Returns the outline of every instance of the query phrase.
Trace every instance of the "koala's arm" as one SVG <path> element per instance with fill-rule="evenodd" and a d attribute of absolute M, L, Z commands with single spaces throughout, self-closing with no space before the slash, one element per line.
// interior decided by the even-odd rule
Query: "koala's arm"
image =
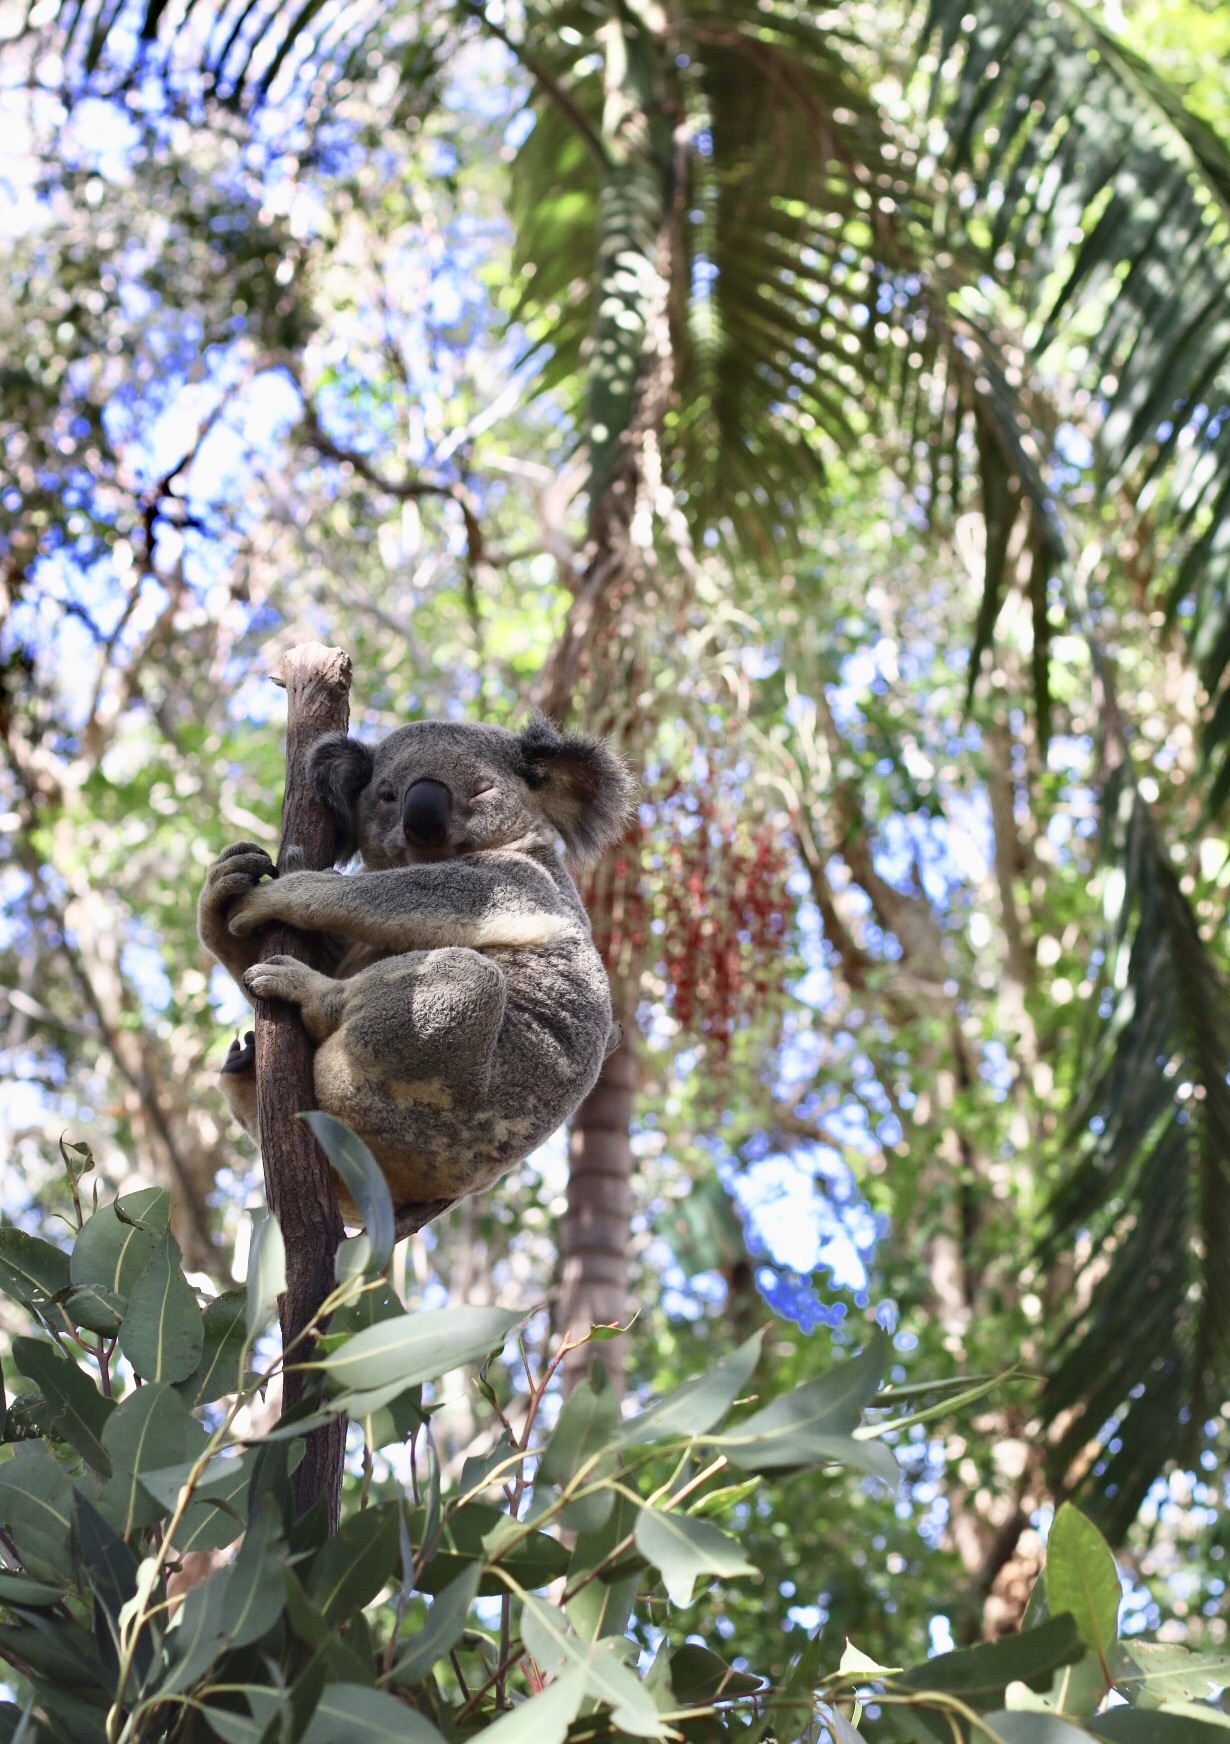
<path fill-rule="evenodd" d="M 513 853 L 485 855 L 347 876 L 303 871 L 287 874 L 244 895 L 229 916 L 229 931 L 239 941 L 273 920 L 307 931 L 332 933 L 392 954 L 457 946 L 475 949 L 524 949 L 544 946 L 584 925 L 579 911 L 573 914 L 548 872 L 527 856 Z"/>

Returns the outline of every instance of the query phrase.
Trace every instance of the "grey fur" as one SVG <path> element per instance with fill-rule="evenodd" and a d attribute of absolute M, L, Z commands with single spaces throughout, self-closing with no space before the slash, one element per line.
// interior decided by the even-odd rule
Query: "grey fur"
<path fill-rule="evenodd" d="M 261 883 L 274 870 L 265 852 L 249 842 L 229 847 L 210 869 L 198 909 L 200 938 L 251 997 L 279 997 L 297 1003 L 314 1043 L 317 1102 L 365 1139 L 385 1170 L 396 1208 L 483 1190 L 524 1157 L 571 1115 L 592 1086 L 613 1040 L 609 989 L 582 904 L 554 842 L 557 831 L 575 859 L 591 858 L 618 837 L 626 818 L 631 784 L 621 761 L 598 741 L 560 733 L 540 715 L 520 735 L 493 726 L 421 722 L 399 729 L 371 749 L 337 734 L 320 741 L 311 754 L 310 779 L 339 822 L 340 860 L 359 850 L 363 869 L 354 875 L 294 871 Z M 443 783 L 452 797 L 446 837 L 424 857 L 402 827 L 406 795 L 419 780 Z M 256 963 L 259 929 L 273 920 L 327 936 L 332 974 L 319 973 L 286 956 Z M 231 1070 L 220 1081 L 234 1112 L 255 1137 L 255 1092 L 252 1074 Z"/>

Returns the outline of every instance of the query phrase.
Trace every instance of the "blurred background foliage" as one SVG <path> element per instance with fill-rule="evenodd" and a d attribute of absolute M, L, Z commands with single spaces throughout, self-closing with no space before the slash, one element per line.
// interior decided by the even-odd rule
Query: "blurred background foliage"
<path fill-rule="evenodd" d="M 775 5 L 444 7 L 13 7 L 5 14 L 5 300 L 0 306 L 2 831 L 0 953 L 7 1218 L 46 1233 L 61 1205 L 57 1136 L 87 1138 L 116 1188 L 153 1169 L 176 1194 L 186 1264 L 223 1288 L 260 1171 L 211 1082 L 243 1010 L 196 944 L 192 909 L 205 866 L 230 839 L 277 840 L 280 697 L 264 676 L 279 646 L 317 636 L 354 656 L 357 730 L 375 735 L 419 714 L 516 721 L 569 638 L 612 535 L 600 511 L 638 432 L 618 599 L 576 654 L 577 712 L 618 733 L 639 762 L 644 801 L 630 842 L 590 890 L 596 928 L 639 1019 L 629 1384 L 667 1391 L 767 1318 L 778 1388 L 822 1370 L 876 1318 L 894 1333 L 901 1380 L 1024 1364 L 1032 1374 L 942 1433 L 918 1429 L 896 1503 L 869 1488 L 842 1511 L 816 1475 L 742 1501 L 744 1542 L 768 1578 L 753 1598 L 732 1587 L 721 1627 L 757 1667 L 784 1661 L 791 1632 L 820 1626 L 886 1660 L 1019 1624 L 1054 1498 L 1074 1493 L 1120 1543 L 1139 1620 L 1199 1647 L 1224 1639 L 1230 1129 L 1225 1116 L 1230 464 L 1227 21 L 1216 4 L 1033 5 L 838 6 L 822 16 Z M 466 1203 L 399 1252 L 398 1277 L 428 1301 L 531 1301 L 554 1290 L 568 1169 L 563 1136 L 482 1201 Z M 456 1461 L 475 1432 L 461 1397 L 445 1419 Z"/>

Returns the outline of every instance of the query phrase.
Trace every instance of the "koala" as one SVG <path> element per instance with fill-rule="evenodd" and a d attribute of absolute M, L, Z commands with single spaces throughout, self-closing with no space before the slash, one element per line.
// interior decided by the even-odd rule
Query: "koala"
<path fill-rule="evenodd" d="M 568 1119 L 593 1086 L 620 1033 L 612 1023 L 609 986 L 583 906 L 556 844 L 559 837 L 573 863 L 584 866 L 621 835 L 631 796 L 625 766 L 601 741 L 561 731 L 539 714 L 520 733 L 489 725 L 417 721 L 372 746 L 339 733 L 320 739 L 309 754 L 308 781 L 337 823 L 338 866 L 360 855 L 358 872 L 276 871 L 264 849 L 245 841 L 228 848 L 210 867 L 198 907 L 199 937 L 249 996 L 294 1002 L 313 1042 L 316 1102 L 361 1136 L 383 1168 L 397 1212 L 428 1201 L 460 1198 L 489 1187 Z M 233 1044 L 220 1084 L 235 1115 L 255 1139 L 258 1133 L 252 1036 Z M 324 936 L 329 973 L 319 972 L 284 954 L 258 963 L 260 930 L 272 921 Z M 357 1222 L 354 1205 L 342 1194 L 343 1217 Z"/>

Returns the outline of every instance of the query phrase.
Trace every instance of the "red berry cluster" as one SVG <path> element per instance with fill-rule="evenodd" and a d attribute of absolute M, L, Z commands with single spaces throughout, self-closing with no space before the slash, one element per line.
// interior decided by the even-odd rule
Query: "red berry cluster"
<path fill-rule="evenodd" d="M 638 815 L 633 820 L 621 841 L 581 882 L 580 891 L 591 920 L 594 941 L 609 976 L 613 979 L 638 972 L 648 932 L 649 902 L 644 880 L 645 828 Z"/>
<path fill-rule="evenodd" d="M 653 797 L 653 818 L 647 828 L 641 813 L 617 848 L 583 881 L 582 894 L 591 918 L 596 945 L 610 976 L 639 976 L 651 934 L 659 936 L 666 1008 L 684 1030 L 709 1043 L 711 1060 L 725 1060 L 741 1018 L 757 1014 L 781 985 L 791 906 L 787 883 L 791 862 L 787 839 L 778 821 L 762 815 L 748 818 L 745 807 L 721 792 L 720 778 L 685 791 L 678 782 Z"/>
<path fill-rule="evenodd" d="M 771 819 L 759 818 L 740 826 L 733 812 L 707 791 L 699 795 L 687 829 L 674 831 L 667 845 L 661 891 L 661 912 L 664 923 L 663 956 L 668 1008 L 682 1028 L 707 1040 L 716 1059 L 725 1060 L 741 1016 L 754 1016 L 780 986 L 790 910 L 787 882 L 791 860 L 782 832 Z"/>

